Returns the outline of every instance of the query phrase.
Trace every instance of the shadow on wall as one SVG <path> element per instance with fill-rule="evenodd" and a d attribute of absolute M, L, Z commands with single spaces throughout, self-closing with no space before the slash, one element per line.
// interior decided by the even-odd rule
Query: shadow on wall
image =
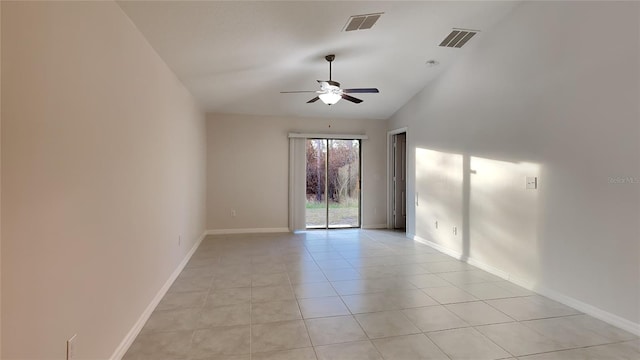
<path fill-rule="evenodd" d="M 415 191 L 416 201 L 416 235 L 457 253 L 464 260 L 470 259 L 490 266 L 518 280 L 533 283 L 540 273 L 540 262 L 538 250 L 539 207 L 538 180 L 541 165 L 528 162 L 518 162 L 490 159 L 464 154 L 449 153 L 416 147 Z M 527 184 L 535 181 L 536 189 L 528 189 Z"/>

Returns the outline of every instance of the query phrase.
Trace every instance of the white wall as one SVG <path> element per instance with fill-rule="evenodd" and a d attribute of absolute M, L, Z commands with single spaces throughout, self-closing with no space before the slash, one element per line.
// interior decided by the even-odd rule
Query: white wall
<path fill-rule="evenodd" d="M 2 2 L 2 329 L 2 359 L 64 359 L 66 340 L 77 332 L 77 359 L 106 359 L 110 356 L 205 229 L 205 118 L 191 96 L 114 2 Z"/>
<path fill-rule="evenodd" d="M 386 122 L 377 120 L 335 120 L 304 118 L 285 118 L 241 115 L 209 114 L 207 125 L 208 158 L 207 173 L 207 225 L 210 230 L 288 228 L 288 178 L 289 132 L 311 133 L 366 134 L 370 138 L 362 141 L 362 160 L 363 164 L 362 185 L 363 226 L 386 226 L 386 182 L 385 178 Z M 231 210 L 236 210 L 236 217 L 231 216 Z M 318 103 L 309 106 L 323 106 Z"/>
<path fill-rule="evenodd" d="M 640 188 L 639 31 L 640 5 L 636 3 L 564 2 L 524 2 L 509 17 L 493 29 L 486 29 L 466 46 L 462 57 L 390 119 L 389 129 L 409 126 L 409 198 L 419 193 L 419 206 L 409 208 L 408 231 L 454 252 L 466 255 L 518 281 L 636 332 L 640 332 Z M 539 190 L 525 190 L 525 176 L 539 176 Z M 630 178 L 622 184 L 610 183 L 610 178 Z M 464 230 L 453 236 L 452 226 Z"/>

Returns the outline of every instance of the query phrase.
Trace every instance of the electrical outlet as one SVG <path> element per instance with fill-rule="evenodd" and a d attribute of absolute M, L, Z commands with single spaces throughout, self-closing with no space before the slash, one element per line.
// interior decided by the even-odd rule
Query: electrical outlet
<path fill-rule="evenodd" d="M 181 235 L 179 235 L 178 244 L 180 247 L 181 243 Z"/>
<path fill-rule="evenodd" d="M 231 215 L 232 217 L 236 217 L 236 210 L 231 210 Z"/>
<path fill-rule="evenodd" d="M 454 226 L 453 229 L 453 234 L 456 235 L 457 235 L 457 227 Z"/>
<path fill-rule="evenodd" d="M 438 221 L 435 221 L 435 228 L 438 229 Z"/>
<path fill-rule="evenodd" d="M 70 339 L 68 339 L 66 344 L 67 346 L 66 360 L 71 360 L 76 358 L 76 340 L 77 334 L 74 334 Z"/>

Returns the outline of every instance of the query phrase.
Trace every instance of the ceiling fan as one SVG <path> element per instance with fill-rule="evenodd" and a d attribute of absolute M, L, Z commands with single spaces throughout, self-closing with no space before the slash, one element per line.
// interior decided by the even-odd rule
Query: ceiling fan
<path fill-rule="evenodd" d="M 329 81 L 316 80 L 320 85 L 320 90 L 314 91 L 285 91 L 280 93 L 315 93 L 319 95 L 306 102 L 309 103 L 313 103 L 321 99 L 325 104 L 330 105 L 337 103 L 341 99 L 343 99 L 358 104 L 364 100 L 362 100 L 346 94 L 351 93 L 379 93 L 378 88 L 362 88 L 340 89 L 340 83 L 332 80 L 332 63 L 336 56 L 332 54 L 324 57 L 329 63 Z"/>

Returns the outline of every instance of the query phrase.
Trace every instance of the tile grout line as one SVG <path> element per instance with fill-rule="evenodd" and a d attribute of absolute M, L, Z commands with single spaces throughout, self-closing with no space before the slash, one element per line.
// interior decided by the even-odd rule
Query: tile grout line
<path fill-rule="evenodd" d="M 609 343 L 597 344 L 593 345 L 581 346 L 569 348 L 562 348 L 564 349 L 546 351 L 521 355 L 519 356 L 529 356 L 542 354 L 546 354 L 560 352 L 564 352 L 576 350 L 581 349 L 587 349 L 602 346 L 621 344 L 632 341 L 635 341 L 633 340 L 622 340 L 620 341 L 616 341 Z"/>
<path fill-rule="evenodd" d="M 311 339 L 310 333 L 308 328 L 303 314 L 301 308 L 298 297 L 297 296 L 288 272 L 285 272 L 285 273 L 287 277 L 290 289 L 294 297 L 299 313 L 300 311 L 301 320 L 305 328 L 306 333 L 307 331 L 307 336 L 313 352 L 317 360 L 318 357 L 315 348 L 315 347 Z M 307 251 L 305 246 L 305 251 Z M 315 260 L 314 258 L 314 262 L 315 264 Z"/>
<path fill-rule="evenodd" d="M 215 278 L 215 267 L 212 274 L 211 273 L 211 278 L 206 294 L 204 301 L 202 305 L 199 310 L 199 314 L 203 312 L 209 298 L 209 296 L 213 287 L 213 283 Z M 189 353 L 193 349 L 194 343 L 195 335 L 198 329 L 194 329 L 192 332 L 189 347 Z M 206 236 L 193 254 L 197 253 L 200 248 L 206 239 Z M 217 255 L 215 258 L 215 262 L 220 262 L 221 255 Z"/>

